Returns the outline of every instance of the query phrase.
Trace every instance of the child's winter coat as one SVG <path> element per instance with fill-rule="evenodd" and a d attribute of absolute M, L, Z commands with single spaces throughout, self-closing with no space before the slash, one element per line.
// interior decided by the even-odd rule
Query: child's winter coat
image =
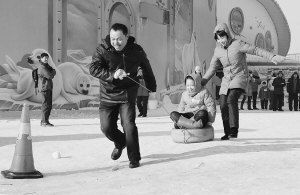
<path fill-rule="evenodd" d="M 259 91 L 259 99 L 264 100 L 269 100 L 270 96 L 269 88 L 266 86 L 262 86 Z"/>
<path fill-rule="evenodd" d="M 207 88 L 201 86 L 201 76 L 196 74 L 188 75 L 189 76 L 191 76 L 194 80 L 195 84 L 195 88 L 193 92 L 189 93 L 187 90 L 182 93 L 182 96 L 179 104 L 178 111 L 178 112 L 182 113 L 191 112 L 195 112 L 201 109 L 206 109 L 208 112 L 209 122 L 213 123 L 215 121 L 216 111 L 216 106 L 215 101 L 211 94 Z"/>

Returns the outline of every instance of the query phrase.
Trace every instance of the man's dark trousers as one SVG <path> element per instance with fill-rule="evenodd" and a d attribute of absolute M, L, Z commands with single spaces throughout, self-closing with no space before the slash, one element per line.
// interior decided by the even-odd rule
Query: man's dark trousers
<path fill-rule="evenodd" d="M 270 91 L 270 101 L 269 110 L 273 110 L 273 105 L 274 107 L 273 103 L 274 105 L 274 91 Z"/>
<path fill-rule="evenodd" d="M 147 116 L 147 108 L 149 96 L 137 96 L 137 103 L 138 109 L 141 115 L 142 114 L 143 116 Z"/>
<path fill-rule="evenodd" d="M 42 121 L 40 122 L 45 123 L 49 123 L 49 118 L 52 108 L 52 90 L 46 90 L 48 91 L 43 91 L 41 92 L 42 96 L 42 104 L 41 108 L 42 114 Z"/>
<path fill-rule="evenodd" d="M 225 135 L 230 135 L 231 131 L 231 128 L 239 129 L 239 120 L 238 101 L 239 98 L 245 90 L 241 89 L 237 88 L 238 89 L 229 89 L 227 95 L 221 95 L 220 98 L 220 104 L 221 114 L 223 122 L 224 131 Z"/>
<path fill-rule="evenodd" d="M 253 109 L 257 109 L 256 105 L 257 101 L 257 98 L 258 92 L 252 92 L 253 100 Z"/>
<path fill-rule="evenodd" d="M 120 149 L 126 146 L 128 155 L 129 161 L 137 161 L 141 160 L 140 154 L 139 143 L 138 132 L 137 127 L 135 122 L 136 114 L 136 106 L 135 102 L 119 103 L 114 103 L 100 102 L 99 110 L 101 130 L 108 139 L 114 142 L 116 148 Z M 121 122 L 122 128 L 123 126 L 124 133 L 119 130 L 117 124 L 118 116 L 120 114 Z"/>
<path fill-rule="evenodd" d="M 283 101 L 282 101 L 284 97 L 284 94 L 275 94 L 274 92 L 273 107 L 273 111 L 280 110 L 282 110 Z"/>
<path fill-rule="evenodd" d="M 292 104 L 294 100 L 294 110 L 298 110 L 298 93 L 289 93 L 288 99 L 289 103 L 289 110 L 292 111 L 293 109 L 293 104 Z"/>

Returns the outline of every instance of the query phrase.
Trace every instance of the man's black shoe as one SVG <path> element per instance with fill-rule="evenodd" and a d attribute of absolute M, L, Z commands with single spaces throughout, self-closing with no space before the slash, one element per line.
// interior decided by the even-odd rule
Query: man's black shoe
<path fill-rule="evenodd" d="M 253 108 L 253 110 L 260 110 L 257 108 Z"/>
<path fill-rule="evenodd" d="M 136 168 L 140 166 L 140 165 L 139 161 L 130 161 L 129 166 L 129 168 Z"/>
<path fill-rule="evenodd" d="M 140 117 L 144 114 L 139 114 L 138 117 Z"/>
<path fill-rule="evenodd" d="M 248 108 L 248 110 L 254 110 L 252 108 Z"/>
<path fill-rule="evenodd" d="M 122 151 L 125 147 L 124 145 L 124 147 L 120 149 L 116 148 L 115 147 L 111 155 L 112 160 L 116 160 L 119 159 L 122 153 Z"/>
<path fill-rule="evenodd" d="M 229 140 L 229 136 L 227 135 L 223 135 L 225 136 L 221 137 L 221 140 Z"/>
<path fill-rule="evenodd" d="M 41 123 L 41 126 L 46 127 L 53 127 L 54 125 L 50 123 Z"/>

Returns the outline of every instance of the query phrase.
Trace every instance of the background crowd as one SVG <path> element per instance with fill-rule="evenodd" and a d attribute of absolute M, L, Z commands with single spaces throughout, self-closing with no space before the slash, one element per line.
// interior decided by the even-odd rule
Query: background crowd
<path fill-rule="evenodd" d="M 254 70 L 253 73 L 250 69 L 249 74 L 249 89 L 246 95 L 243 96 L 240 105 L 240 110 L 244 110 L 243 106 L 247 98 L 247 110 L 260 110 L 257 107 L 257 99 L 260 100 L 260 109 L 263 110 L 284 111 L 283 110 L 285 95 L 289 96 L 288 97 L 288 107 L 290 111 L 296 111 L 300 110 L 299 96 L 300 90 L 300 84 L 299 75 L 296 70 L 289 78 L 285 78 L 284 72 L 280 71 L 271 73 L 271 75 L 264 80 L 260 79 L 258 72 Z"/>

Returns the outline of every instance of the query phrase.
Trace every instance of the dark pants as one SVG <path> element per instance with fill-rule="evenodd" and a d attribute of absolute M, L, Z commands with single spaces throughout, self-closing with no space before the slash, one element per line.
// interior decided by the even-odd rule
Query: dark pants
<path fill-rule="evenodd" d="M 248 98 L 247 105 L 248 109 L 251 109 L 251 102 L 252 96 L 248 96 Z"/>
<path fill-rule="evenodd" d="M 298 93 L 289 93 L 288 102 L 289 100 L 289 110 L 292 111 L 293 109 L 293 101 L 294 103 L 294 109 L 295 111 L 298 110 Z"/>
<path fill-rule="evenodd" d="M 273 109 L 274 99 L 274 91 L 270 91 L 270 101 L 269 110 L 272 110 Z"/>
<path fill-rule="evenodd" d="M 274 97 L 273 101 L 274 99 L 273 106 L 273 111 L 276 111 L 278 108 L 278 110 L 282 110 L 282 109 L 284 94 L 275 94 L 274 92 Z"/>
<path fill-rule="evenodd" d="M 180 116 L 182 116 L 189 119 L 195 115 L 191 112 L 184 113 L 180 113 L 176 111 L 174 111 L 170 113 L 170 118 L 173 120 L 175 129 L 180 129 L 177 124 L 178 120 L 179 120 Z"/>
<path fill-rule="evenodd" d="M 224 131 L 225 135 L 229 135 L 231 133 L 231 129 L 235 129 L 237 131 L 239 127 L 239 117 L 238 104 L 238 100 L 241 95 L 244 91 L 245 90 L 241 89 L 237 88 L 238 89 L 229 89 L 227 95 L 221 95 L 220 98 L 220 104 L 221 114 L 223 122 Z M 236 133 L 238 132 L 233 132 Z"/>
<path fill-rule="evenodd" d="M 108 139 L 114 142 L 116 148 L 122 148 L 127 145 L 127 151 L 128 157 L 130 161 L 137 161 L 141 160 L 139 144 L 138 131 L 135 121 L 136 117 L 135 102 L 119 103 L 114 103 L 100 102 L 99 110 L 101 130 Z M 121 123 L 124 133 L 119 130 L 117 124 L 118 116 L 120 113 Z"/>
<path fill-rule="evenodd" d="M 42 103 L 41 108 L 42 114 L 42 118 L 41 122 L 44 123 L 49 123 L 49 118 L 52 108 L 52 90 L 49 90 L 41 92 L 42 96 Z"/>
<path fill-rule="evenodd" d="M 243 95 L 243 98 L 241 102 L 241 107 L 239 108 L 243 109 L 243 106 L 247 96 L 245 95 Z"/>
<path fill-rule="evenodd" d="M 137 106 L 140 114 L 144 116 L 147 116 L 147 108 L 149 96 L 137 96 Z"/>
<path fill-rule="evenodd" d="M 256 104 L 257 100 L 257 96 L 258 92 L 252 92 L 253 102 L 253 109 L 257 109 Z"/>
<path fill-rule="evenodd" d="M 264 99 L 261 99 L 261 109 L 268 109 L 268 100 Z"/>

